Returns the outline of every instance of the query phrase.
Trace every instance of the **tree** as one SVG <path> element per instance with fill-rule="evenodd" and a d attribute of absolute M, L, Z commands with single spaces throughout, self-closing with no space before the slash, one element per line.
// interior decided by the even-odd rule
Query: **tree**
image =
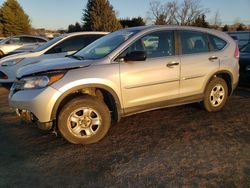
<path fill-rule="evenodd" d="M 29 34 L 31 29 L 31 26 L 29 16 L 25 13 L 23 9 L 20 5 L 16 0 L 6 0 L 0 9 L 0 17 L 1 31 L 4 36 L 14 35 L 21 34 Z"/>
<path fill-rule="evenodd" d="M 150 9 L 148 13 L 149 15 L 150 20 L 153 20 L 154 24 L 157 25 L 173 24 L 173 18 L 171 14 L 171 11 L 172 3 L 169 3 L 163 4 L 158 0 L 154 0 L 150 2 Z"/>
<path fill-rule="evenodd" d="M 222 31 L 226 32 L 229 31 L 229 26 L 228 25 L 224 25 L 224 28 L 223 26 Z"/>
<path fill-rule="evenodd" d="M 197 18 L 197 19 L 190 25 L 198 27 L 209 28 L 209 24 L 206 20 L 206 16 L 203 14 Z"/>
<path fill-rule="evenodd" d="M 185 0 L 181 3 L 175 0 L 167 3 L 168 4 L 163 4 L 159 1 L 158 0 L 154 0 L 150 2 L 150 13 L 153 17 L 154 22 L 155 24 L 157 20 L 161 22 L 162 23 L 170 24 L 185 25 L 192 25 L 193 22 L 201 16 L 206 14 L 209 10 L 204 8 L 201 4 L 201 0 Z"/>
<path fill-rule="evenodd" d="M 245 29 L 244 28 L 244 24 L 240 23 L 236 29 L 238 31 L 244 31 Z"/>
<path fill-rule="evenodd" d="M 166 25 L 168 22 L 166 16 L 163 14 L 162 14 L 158 16 L 155 21 L 155 25 Z"/>
<path fill-rule="evenodd" d="M 120 19 L 119 21 L 123 28 L 130 27 L 140 26 L 144 26 L 146 24 L 143 19 L 142 17 L 138 17 L 136 18 L 137 17 L 130 19 L 129 18 L 125 19 Z"/>
<path fill-rule="evenodd" d="M 81 27 L 80 23 L 76 22 L 75 25 L 72 24 L 68 26 L 68 33 L 74 32 L 78 32 L 82 31 L 82 27 Z"/>
<path fill-rule="evenodd" d="M 216 29 L 220 28 L 222 24 L 221 21 L 220 15 L 219 11 L 216 11 L 216 12 L 213 18 L 212 17 L 211 26 L 212 28 Z"/>
<path fill-rule="evenodd" d="M 108 0 L 88 0 L 86 9 L 83 10 L 83 18 L 82 16 L 83 26 L 84 30 L 89 31 L 106 31 L 111 32 L 121 28 L 121 26 L 119 22 L 116 17 L 115 11 L 114 11 L 112 6 L 109 2 Z"/>
<path fill-rule="evenodd" d="M 208 9 L 203 8 L 203 6 L 201 4 L 201 0 L 182 0 L 184 1 L 180 4 L 179 5 L 177 1 L 172 2 L 172 7 L 171 9 L 174 21 L 179 25 L 189 25 L 193 22 L 200 16 L 204 14 L 205 15 L 208 11 Z"/>

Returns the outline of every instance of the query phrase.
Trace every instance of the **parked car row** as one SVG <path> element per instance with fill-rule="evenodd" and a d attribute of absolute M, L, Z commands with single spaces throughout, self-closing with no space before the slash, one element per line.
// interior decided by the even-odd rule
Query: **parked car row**
<path fill-rule="evenodd" d="M 12 84 L 16 78 L 16 73 L 18 69 L 26 65 L 36 63 L 42 60 L 49 59 L 53 59 L 63 57 L 70 55 L 83 48 L 97 39 L 107 34 L 106 32 L 81 32 L 77 33 L 66 34 L 59 36 L 29 52 L 21 53 L 13 55 L 8 56 L 0 60 L 0 83 L 4 85 L 12 85 Z"/>
<path fill-rule="evenodd" d="M 102 139 L 107 133 L 111 124 L 119 121 L 123 117 L 142 112 L 166 107 L 197 102 L 201 102 L 208 112 L 213 112 L 221 110 L 237 85 L 239 78 L 239 50 L 237 44 L 228 34 L 213 30 L 192 27 L 170 26 L 144 26 L 119 30 L 104 36 L 107 33 L 91 33 L 63 35 L 39 47 L 32 52 L 23 54 L 9 56 L 1 60 L 1 67 L 0 71 L 1 82 L 14 82 L 10 90 L 9 99 L 10 106 L 16 109 L 18 115 L 37 123 L 39 128 L 46 130 L 59 130 L 63 137 L 70 142 L 76 144 L 85 144 L 94 143 Z"/>
<path fill-rule="evenodd" d="M 48 40 L 48 39 L 43 37 L 37 36 L 24 35 L 20 35 L 18 36 L 14 36 L 6 38 L 0 41 L 0 58 L 10 54 L 17 53 L 34 49 L 35 48 L 39 45 L 47 42 Z M 20 49 L 20 51 L 17 50 Z"/>

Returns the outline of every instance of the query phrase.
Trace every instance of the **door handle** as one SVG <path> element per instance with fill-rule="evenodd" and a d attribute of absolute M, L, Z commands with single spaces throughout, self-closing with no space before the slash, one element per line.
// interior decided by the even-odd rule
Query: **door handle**
<path fill-rule="evenodd" d="M 210 58 L 209 56 L 209 61 L 217 60 L 219 58 L 216 56 L 211 56 Z"/>
<path fill-rule="evenodd" d="M 166 66 L 169 68 L 173 68 L 174 66 L 178 66 L 179 64 L 179 62 L 176 62 L 175 61 L 168 63 Z"/>

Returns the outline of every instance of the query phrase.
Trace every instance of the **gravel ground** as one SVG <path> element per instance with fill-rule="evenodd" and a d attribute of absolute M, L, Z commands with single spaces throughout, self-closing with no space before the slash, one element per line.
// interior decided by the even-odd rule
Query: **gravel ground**
<path fill-rule="evenodd" d="M 132 116 L 124 119 L 118 124 L 112 127 L 106 137 L 98 143 L 86 146 L 72 145 L 51 133 L 39 131 L 34 125 L 22 122 L 8 106 L 7 101 L 7 90 L 0 87 L 0 187 L 130 187 L 223 187 L 227 188 L 234 187 L 250 187 L 250 88 L 239 88 L 230 99 L 224 109 L 218 113 L 208 113 L 195 104 L 154 111 Z"/>

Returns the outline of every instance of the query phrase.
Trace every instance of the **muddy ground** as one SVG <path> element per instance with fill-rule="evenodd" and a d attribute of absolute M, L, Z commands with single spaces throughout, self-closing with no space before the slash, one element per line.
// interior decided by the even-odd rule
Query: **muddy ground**
<path fill-rule="evenodd" d="M 103 140 L 96 144 L 86 146 L 72 145 L 68 143 L 61 138 L 49 133 L 40 131 L 34 126 L 26 124 L 18 119 L 13 111 L 7 106 L 7 90 L 0 88 L 0 187 L 130 187 L 223 187 L 227 188 L 234 187 L 250 187 L 250 87 L 238 88 L 221 113 L 208 113 L 195 104 L 154 111 L 132 116 L 125 119 L 111 128 L 108 134 Z"/>

